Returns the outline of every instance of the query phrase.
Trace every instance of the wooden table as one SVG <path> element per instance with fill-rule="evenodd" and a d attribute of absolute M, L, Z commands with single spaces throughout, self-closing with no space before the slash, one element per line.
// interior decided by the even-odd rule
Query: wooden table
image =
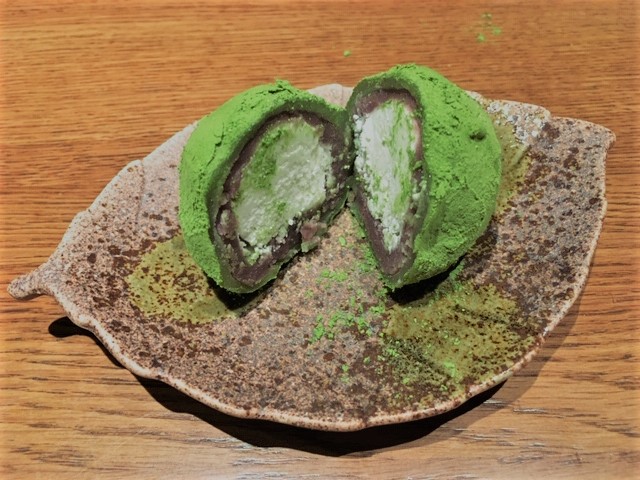
<path fill-rule="evenodd" d="M 640 201 L 639 3 L 635 2 L 469 2 L 464 4 L 408 2 L 196 2 L 125 0 L 107 2 L 46 0 L 3 3 L 1 10 L 2 98 L 0 132 L 2 239 L 0 286 L 1 318 L 0 477 L 5 478 L 311 478 L 630 478 L 640 473 L 639 320 Z M 105 185 L 128 161 L 143 157 L 171 135 L 247 87 L 283 77 L 304 88 L 329 83 L 353 84 L 364 76 L 407 61 L 430 65 L 461 85 L 492 97 L 540 104 L 558 115 L 583 119 L 612 128 L 618 139 L 607 163 L 608 214 L 585 292 L 532 363 L 502 386 L 439 418 L 345 434 L 316 432 L 264 422 L 238 420 L 209 409 L 161 383 L 137 378 L 115 363 L 90 335 L 73 326 L 53 299 L 43 297 L 25 304 L 11 299 L 5 291 L 9 280 L 41 264 L 56 246 L 75 213 L 87 207 Z"/>

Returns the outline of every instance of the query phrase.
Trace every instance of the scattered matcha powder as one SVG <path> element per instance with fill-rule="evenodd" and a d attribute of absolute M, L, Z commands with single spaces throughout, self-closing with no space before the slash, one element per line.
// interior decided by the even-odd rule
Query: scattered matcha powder
<path fill-rule="evenodd" d="M 481 31 L 476 31 L 476 41 L 479 43 L 483 43 L 487 41 L 491 36 L 499 36 L 502 32 L 502 28 L 498 26 L 493 23 L 493 14 L 486 12 L 488 13 L 483 13 L 480 17 L 481 20 L 477 28 Z"/>
<path fill-rule="evenodd" d="M 349 278 L 349 274 L 345 271 L 340 269 L 337 270 L 323 269 L 320 274 L 320 281 L 324 280 L 328 280 L 341 283 L 345 281 Z"/>
<path fill-rule="evenodd" d="M 384 304 L 375 305 L 366 310 L 364 305 L 353 296 L 349 299 L 349 310 L 342 309 L 336 310 L 326 316 L 320 315 L 316 316 L 316 324 L 309 340 L 310 345 L 316 343 L 323 339 L 334 340 L 340 332 L 355 328 L 359 334 L 371 338 L 375 333 L 374 328 L 371 322 L 374 318 L 378 317 L 387 311 Z"/>
<path fill-rule="evenodd" d="M 341 367 L 342 373 L 340 378 L 343 383 L 350 383 L 350 379 L 349 372 L 350 368 L 348 364 L 343 364 Z"/>

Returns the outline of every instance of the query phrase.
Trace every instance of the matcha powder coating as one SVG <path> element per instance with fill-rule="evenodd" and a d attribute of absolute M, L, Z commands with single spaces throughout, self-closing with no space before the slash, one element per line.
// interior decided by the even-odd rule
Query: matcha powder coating
<path fill-rule="evenodd" d="M 351 135 L 345 110 L 330 104 L 319 97 L 297 89 L 286 82 L 254 87 L 234 97 L 212 113 L 200 120 L 184 149 L 180 166 L 180 201 L 179 216 L 186 246 L 197 264 L 221 287 L 238 293 L 253 292 L 276 276 L 281 266 L 299 251 L 311 249 L 328 224 L 345 203 L 350 165 Z"/>
<path fill-rule="evenodd" d="M 354 89 L 345 110 L 283 82 L 255 87 L 239 94 L 200 121 L 185 147 L 180 168 L 180 219 L 186 246 L 198 265 L 221 287 L 239 293 L 255 291 L 276 276 L 281 266 L 299 252 L 313 248 L 344 203 L 349 186 L 353 185 L 352 210 L 362 225 L 387 286 L 393 289 L 432 277 L 450 268 L 473 244 L 485 230 L 494 211 L 501 178 L 501 148 L 491 119 L 481 105 L 463 90 L 430 68 L 413 65 L 398 65 L 389 71 L 363 79 Z"/>
<path fill-rule="evenodd" d="M 469 249 L 486 228 L 495 209 L 501 174 L 501 148 L 491 120 L 483 108 L 463 90 L 433 70 L 415 65 L 399 65 L 386 72 L 366 78 L 356 86 L 347 106 L 355 124 L 356 166 L 354 213 L 363 225 L 388 286 L 395 288 L 431 277 L 448 269 Z M 400 221 L 404 231 L 399 233 L 396 226 L 386 225 L 386 216 L 375 215 L 376 210 L 391 210 L 395 205 L 369 207 L 375 199 L 390 197 L 385 192 L 375 190 L 375 183 L 364 177 L 361 172 L 375 169 L 374 158 L 379 155 L 379 151 L 363 149 L 365 134 L 360 126 L 390 104 L 385 98 L 402 99 L 413 117 L 417 119 L 418 147 L 409 152 L 414 155 L 413 170 L 406 168 L 402 178 L 384 179 L 377 183 L 383 186 L 394 182 L 407 190 L 391 198 L 413 198 Z M 374 240 L 390 236 L 389 231 L 403 239 L 399 244 Z M 395 144 L 396 138 L 381 139 L 381 144 Z M 406 151 L 392 160 L 405 162 Z M 402 130 L 392 126 L 381 130 L 391 132 Z M 365 164 L 359 170 L 358 161 Z M 407 118 L 397 120 L 407 123 Z"/>

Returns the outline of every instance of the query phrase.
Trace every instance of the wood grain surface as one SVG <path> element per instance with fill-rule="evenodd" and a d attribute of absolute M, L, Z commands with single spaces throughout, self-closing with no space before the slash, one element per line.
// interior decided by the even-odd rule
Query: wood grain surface
<path fill-rule="evenodd" d="M 640 467 L 640 281 L 640 145 L 639 4 L 635 2 L 429 2 L 197 2 L 125 0 L 106 2 L 45 0 L 1 3 L 0 209 L 1 213 L 0 290 L 0 478 L 323 478 L 346 479 L 383 478 L 638 478 Z M 430 65 L 464 87 L 491 97 L 539 104 L 557 114 L 587 120 L 613 129 L 618 139 L 607 160 L 608 213 L 585 291 L 533 362 L 516 376 L 451 413 L 432 419 L 344 434 L 311 431 L 265 422 L 238 420 L 205 407 L 162 383 L 137 378 L 115 363 L 92 336 L 74 326 L 51 298 L 43 297 L 25 303 L 12 300 L 5 291 L 8 281 L 47 260 L 74 215 L 88 206 L 105 185 L 127 162 L 144 156 L 176 132 L 247 87 L 282 77 L 303 88 L 335 82 L 350 86 L 363 77 L 404 61 Z"/>

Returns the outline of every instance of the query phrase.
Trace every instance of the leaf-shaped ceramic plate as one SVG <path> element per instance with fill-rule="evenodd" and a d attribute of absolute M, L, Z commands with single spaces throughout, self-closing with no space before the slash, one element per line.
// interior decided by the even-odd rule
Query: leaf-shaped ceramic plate
<path fill-rule="evenodd" d="M 608 129 L 579 120 L 553 117 L 542 107 L 511 102 L 486 100 L 476 95 L 494 118 L 505 152 L 504 177 L 497 211 L 486 233 L 453 270 L 439 277 L 392 294 L 383 289 L 368 248 L 347 209 L 342 213 L 316 251 L 294 259 L 268 287 L 251 297 L 228 296 L 211 284 L 185 252 L 178 221 L 178 166 L 182 149 L 194 126 L 188 126 L 148 156 L 125 167 L 87 210 L 76 216 L 51 259 L 31 273 L 15 280 L 8 289 L 13 296 L 24 299 L 41 294 L 53 295 L 76 324 L 93 332 L 125 367 L 140 376 L 161 380 L 212 407 L 239 417 L 267 419 L 310 428 L 345 431 L 427 417 L 452 409 L 471 397 L 508 378 L 529 361 L 578 296 L 585 282 L 606 209 L 604 194 L 605 157 L 615 137 Z M 314 90 L 331 101 L 344 105 L 351 91 L 336 84 Z"/>

